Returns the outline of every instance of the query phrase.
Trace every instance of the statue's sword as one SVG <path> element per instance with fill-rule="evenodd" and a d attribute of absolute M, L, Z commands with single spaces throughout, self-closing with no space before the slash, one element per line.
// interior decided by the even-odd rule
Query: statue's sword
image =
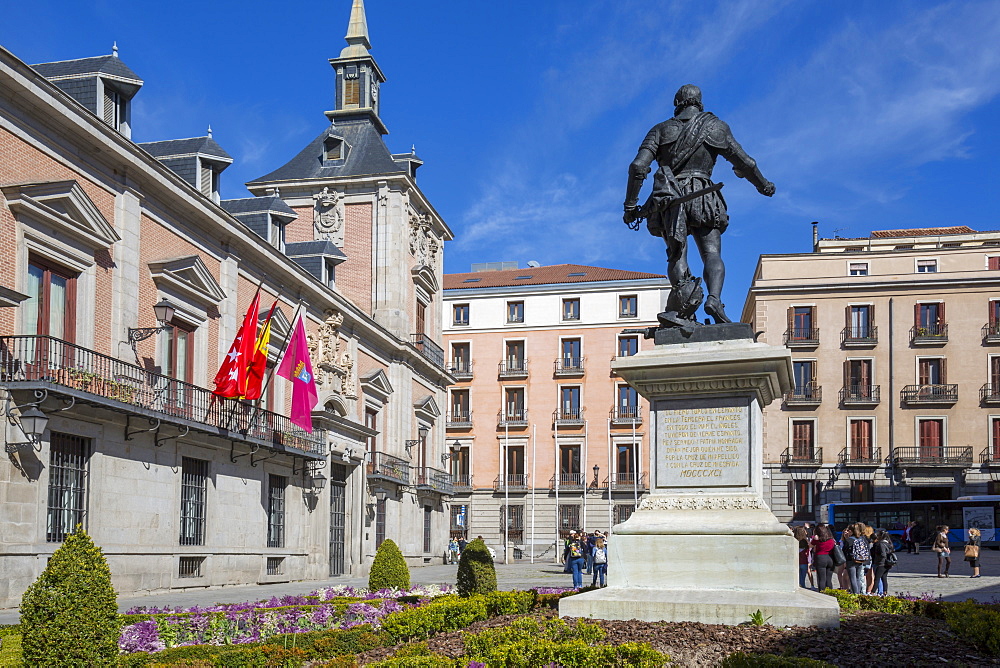
<path fill-rule="evenodd" d="M 684 203 L 720 190 L 725 183 L 719 182 L 712 185 L 686 194 L 671 200 L 668 209 L 672 208 Z M 628 226 L 634 230 L 638 230 L 641 221 L 649 217 L 649 203 L 647 199 L 647 203 L 643 205 L 638 212 L 635 220 Z"/>

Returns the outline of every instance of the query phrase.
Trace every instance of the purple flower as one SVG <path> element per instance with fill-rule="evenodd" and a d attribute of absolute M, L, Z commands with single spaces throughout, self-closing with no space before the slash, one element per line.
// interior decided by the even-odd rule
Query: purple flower
<path fill-rule="evenodd" d="M 119 641 L 119 647 L 124 653 L 145 652 L 159 652 L 166 648 L 160 639 L 155 621 L 144 621 L 125 627 L 122 631 Z"/>

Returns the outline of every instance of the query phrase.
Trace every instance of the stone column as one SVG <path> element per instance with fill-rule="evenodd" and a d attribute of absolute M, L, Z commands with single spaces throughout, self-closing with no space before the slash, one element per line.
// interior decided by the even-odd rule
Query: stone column
<path fill-rule="evenodd" d="M 762 409 L 791 388 L 791 359 L 788 350 L 754 342 L 748 325 L 701 326 L 686 340 L 679 330 L 658 333 L 656 347 L 615 361 L 612 368 L 651 403 L 652 439 L 650 494 L 627 521 L 614 527 L 609 543 L 608 588 L 560 600 L 561 616 L 740 624 L 759 608 L 773 625 L 838 626 L 839 608 L 834 598 L 799 588 L 797 545 L 786 526 L 778 522 L 763 500 L 763 460 Z"/>

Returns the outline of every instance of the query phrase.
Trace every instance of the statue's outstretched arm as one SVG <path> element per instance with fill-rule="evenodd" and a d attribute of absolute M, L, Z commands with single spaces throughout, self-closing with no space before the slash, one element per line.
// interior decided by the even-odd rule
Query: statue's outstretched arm
<path fill-rule="evenodd" d="M 643 182 L 650 171 L 650 166 L 654 159 L 655 155 L 653 151 L 646 147 L 644 142 L 629 167 L 628 181 L 624 206 L 624 221 L 631 224 L 638 216 L 638 198 Z"/>
<path fill-rule="evenodd" d="M 720 154 L 732 164 L 734 173 L 740 178 L 744 178 L 751 182 L 761 194 L 771 197 L 775 191 L 775 185 L 763 177 L 756 163 L 744 150 L 728 130 L 728 125 L 725 130 L 727 136 L 720 149 Z"/>

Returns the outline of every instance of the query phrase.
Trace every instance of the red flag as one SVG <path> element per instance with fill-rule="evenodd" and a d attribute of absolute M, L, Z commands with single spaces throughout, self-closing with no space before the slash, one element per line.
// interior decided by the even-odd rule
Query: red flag
<path fill-rule="evenodd" d="M 318 402 L 318 393 L 315 386 L 308 350 L 308 344 L 303 322 L 304 318 L 300 317 L 296 323 L 295 328 L 277 372 L 281 376 L 292 382 L 292 399 L 289 420 L 311 433 L 313 431 L 311 414 L 313 408 Z"/>
<path fill-rule="evenodd" d="M 227 398 L 240 398 L 245 394 L 247 387 L 248 368 L 256 342 L 257 325 L 260 297 L 260 287 L 252 301 L 233 343 L 214 380 L 217 388 L 212 392 L 219 396 Z"/>
<path fill-rule="evenodd" d="M 277 303 L 276 299 L 272 306 L 256 340 L 248 370 L 247 386 L 244 398 L 248 400 L 255 400 L 260 398 L 263 390 L 263 380 L 267 366 L 269 341 L 271 332 L 271 320 Z"/>

